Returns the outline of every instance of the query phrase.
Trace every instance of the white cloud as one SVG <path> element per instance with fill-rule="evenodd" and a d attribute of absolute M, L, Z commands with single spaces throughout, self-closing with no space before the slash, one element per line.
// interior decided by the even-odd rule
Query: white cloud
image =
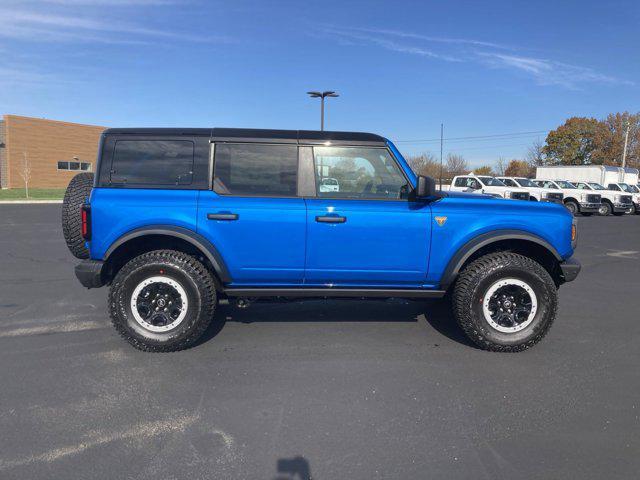
<path fill-rule="evenodd" d="M 488 65 L 496 67 L 516 70 L 531 75 L 540 85 L 558 85 L 573 89 L 578 88 L 579 84 L 588 83 L 615 84 L 634 85 L 634 82 L 599 73 L 587 67 L 577 66 L 551 60 L 515 55 L 507 55 L 500 53 L 478 52 L 478 56 Z"/>
<path fill-rule="evenodd" d="M 44 14 L 36 12 L 21 10 L 6 9 L 0 9 L 0 36 L 35 41 L 68 41 L 79 40 L 92 42 L 138 44 L 148 43 L 150 37 L 172 39 L 177 41 L 219 43 L 227 43 L 232 41 L 229 37 L 197 35 L 154 28 L 150 28 L 142 25 L 124 22 L 113 19 L 109 20 L 88 16 L 53 14 Z"/>
<path fill-rule="evenodd" d="M 619 85 L 634 85 L 636 83 L 598 72 L 590 68 L 573 65 L 549 59 L 535 58 L 519 54 L 517 48 L 487 41 L 467 38 L 433 36 L 395 30 L 355 27 L 343 27 L 332 25 L 321 25 L 318 30 L 325 38 L 331 38 L 345 44 L 376 46 L 392 51 L 450 62 L 465 62 L 473 65 L 494 68 L 501 68 L 525 74 L 541 85 L 554 85 L 575 90 L 585 83 Z"/>

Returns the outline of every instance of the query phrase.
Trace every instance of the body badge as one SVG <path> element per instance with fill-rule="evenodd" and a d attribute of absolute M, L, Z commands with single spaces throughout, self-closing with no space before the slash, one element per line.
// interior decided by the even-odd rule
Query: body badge
<path fill-rule="evenodd" d="M 441 227 L 444 225 L 447 219 L 447 217 L 445 216 L 438 216 L 434 217 L 438 225 Z"/>

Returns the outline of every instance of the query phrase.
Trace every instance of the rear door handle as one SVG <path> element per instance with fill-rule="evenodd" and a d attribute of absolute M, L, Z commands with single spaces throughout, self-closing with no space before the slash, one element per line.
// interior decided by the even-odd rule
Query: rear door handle
<path fill-rule="evenodd" d="M 345 223 L 347 219 L 346 217 L 342 216 L 316 216 L 316 222 L 323 223 Z"/>
<path fill-rule="evenodd" d="M 208 213 L 207 215 L 207 219 L 212 220 L 233 221 L 238 220 L 239 216 L 238 214 L 230 213 Z"/>

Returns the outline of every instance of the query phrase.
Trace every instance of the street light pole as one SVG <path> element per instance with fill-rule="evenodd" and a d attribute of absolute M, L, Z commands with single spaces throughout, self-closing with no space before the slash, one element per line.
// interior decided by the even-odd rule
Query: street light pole
<path fill-rule="evenodd" d="M 310 91 L 306 93 L 312 98 L 321 98 L 321 131 L 325 130 L 324 129 L 324 110 L 325 98 L 330 97 L 338 97 L 339 95 L 334 91 L 325 91 L 321 92 L 317 91 Z"/>
<path fill-rule="evenodd" d="M 630 122 L 627 121 L 626 124 L 625 138 L 623 151 L 622 162 L 622 168 L 625 168 L 626 164 L 626 158 L 628 142 L 628 138 L 630 129 Z"/>

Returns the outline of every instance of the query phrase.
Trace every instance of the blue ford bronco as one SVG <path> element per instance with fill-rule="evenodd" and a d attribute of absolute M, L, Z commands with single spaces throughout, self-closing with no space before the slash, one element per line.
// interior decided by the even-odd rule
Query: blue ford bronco
<path fill-rule="evenodd" d="M 176 351 L 195 343 L 213 320 L 218 302 L 236 301 L 240 305 L 263 298 L 286 300 L 294 298 L 449 298 L 454 318 L 470 339 L 483 349 L 498 351 L 521 351 L 537 343 L 547 333 L 557 313 L 558 286 L 577 277 L 581 265 L 572 258 L 576 242 L 576 221 L 563 205 L 499 199 L 484 195 L 437 191 L 434 179 L 415 175 L 392 142 L 376 134 L 362 133 L 212 128 L 208 129 L 106 129 L 101 138 L 95 175 L 85 171 L 72 179 L 65 196 L 62 219 L 64 235 L 71 252 L 83 261 L 76 267 L 76 277 L 87 288 L 110 286 L 108 306 L 115 329 L 135 347 L 147 351 Z"/>

